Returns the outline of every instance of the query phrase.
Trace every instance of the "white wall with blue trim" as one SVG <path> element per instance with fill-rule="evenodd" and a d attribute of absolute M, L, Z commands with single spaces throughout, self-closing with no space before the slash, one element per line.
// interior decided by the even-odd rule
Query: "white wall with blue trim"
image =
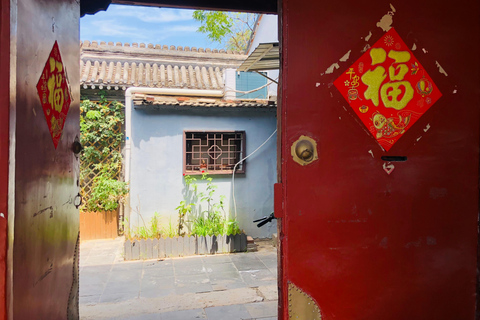
<path fill-rule="evenodd" d="M 203 108 L 175 109 L 170 106 L 170 109 L 148 110 L 136 109 L 132 110 L 132 122 L 130 180 L 130 227 L 142 226 L 148 223 L 156 211 L 162 218 L 163 223 L 168 223 L 169 219 L 176 221 L 178 215 L 175 209 L 184 198 L 185 185 L 183 175 L 183 131 L 207 131 L 244 130 L 246 134 L 246 154 L 250 154 L 270 136 L 276 128 L 276 109 L 258 109 L 238 108 L 234 109 L 214 108 Z M 271 237 L 272 233 L 276 233 L 276 221 L 259 228 L 251 221 L 273 213 L 273 185 L 276 181 L 276 135 L 266 145 L 247 160 L 246 173 L 235 175 L 235 195 L 237 207 L 237 217 L 241 229 L 253 237 Z M 233 216 L 234 212 L 233 208 L 231 175 L 212 175 L 214 184 L 218 186 L 217 196 L 221 194 L 226 196 L 225 211 Z M 204 187 L 199 182 L 199 188 Z"/>

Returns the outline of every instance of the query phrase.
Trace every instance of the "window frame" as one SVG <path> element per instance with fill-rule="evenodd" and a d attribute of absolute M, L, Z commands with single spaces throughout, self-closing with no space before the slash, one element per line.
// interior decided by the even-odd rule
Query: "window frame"
<path fill-rule="evenodd" d="M 203 171 L 201 167 L 197 170 L 187 170 L 187 166 L 193 166 L 193 164 L 187 164 L 187 152 L 192 152 L 193 153 L 192 149 L 189 151 L 187 151 L 187 134 L 207 134 L 206 138 L 208 142 L 208 134 L 241 134 L 240 143 L 240 149 L 238 161 L 234 163 L 236 163 L 242 159 L 244 159 L 246 155 L 246 134 L 245 130 L 184 130 L 183 133 L 183 175 L 200 175 L 204 172 L 209 174 L 216 175 L 232 174 L 234 169 L 222 170 L 209 170 L 208 165 Z M 244 160 L 241 165 L 239 165 L 235 171 L 235 174 L 246 174 L 246 160 Z M 219 164 L 213 163 L 214 166 Z"/>

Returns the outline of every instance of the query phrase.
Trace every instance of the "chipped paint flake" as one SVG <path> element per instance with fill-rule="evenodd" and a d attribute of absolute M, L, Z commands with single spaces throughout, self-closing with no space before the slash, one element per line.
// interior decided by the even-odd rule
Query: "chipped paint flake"
<path fill-rule="evenodd" d="M 416 44 L 414 43 L 411 49 L 411 51 L 415 51 L 417 48 Z"/>
<path fill-rule="evenodd" d="M 364 53 L 369 50 L 371 46 L 368 44 L 366 45 L 365 46 L 361 51 L 363 53 Z"/>
<path fill-rule="evenodd" d="M 393 23 L 393 19 L 392 15 L 388 14 L 387 14 L 383 16 L 379 22 L 377 22 L 376 26 L 380 28 L 385 32 L 389 31 L 391 28 Z"/>
<path fill-rule="evenodd" d="M 374 158 L 374 154 L 372 150 L 369 150 L 368 153 L 371 154 L 372 158 Z"/>
<path fill-rule="evenodd" d="M 455 88 L 452 93 L 455 94 L 457 93 L 457 90 Z"/>
<path fill-rule="evenodd" d="M 426 54 L 429 52 L 424 48 L 422 48 L 422 51 Z"/>
<path fill-rule="evenodd" d="M 396 11 L 392 4 L 390 4 L 391 11 L 387 12 L 380 20 L 381 21 L 377 22 L 376 26 L 380 28 L 385 32 L 387 32 L 392 28 L 393 20 L 393 16 Z"/>
<path fill-rule="evenodd" d="M 386 249 L 387 247 L 388 249 L 388 238 L 386 237 L 384 237 L 379 244 L 379 246 Z"/>
<path fill-rule="evenodd" d="M 395 166 L 391 163 L 384 163 L 383 166 L 384 171 L 389 175 L 390 175 L 395 168 Z"/>
<path fill-rule="evenodd" d="M 368 42 L 372 36 L 372 32 L 370 30 L 369 33 L 365 38 L 365 41 Z"/>
<path fill-rule="evenodd" d="M 352 50 L 349 50 L 343 57 L 338 60 L 341 62 L 345 62 L 349 59 L 350 55 L 350 54 Z"/>
<path fill-rule="evenodd" d="M 423 136 L 419 136 L 416 140 L 418 142 L 422 137 Z"/>
<path fill-rule="evenodd" d="M 425 128 L 425 129 L 422 130 L 425 132 L 427 132 L 430 128 L 431 127 L 430 124 L 427 124 Z"/>
<path fill-rule="evenodd" d="M 448 76 L 448 75 L 441 65 L 440 65 L 438 61 L 434 61 L 436 62 L 436 66 L 438 67 L 440 73 L 446 76 Z"/>
<path fill-rule="evenodd" d="M 317 82 L 316 85 L 316 87 L 319 87 L 321 84 Z"/>
<path fill-rule="evenodd" d="M 339 117 L 339 120 L 341 120 L 341 117 Z"/>
<path fill-rule="evenodd" d="M 325 72 L 325 74 L 329 74 L 333 73 L 335 69 L 339 69 L 340 67 L 338 63 L 333 63 Z"/>
<path fill-rule="evenodd" d="M 425 237 L 421 237 L 414 241 L 409 242 L 405 244 L 405 248 L 407 248 L 420 247 L 425 245 L 429 246 L 433 246 L 437 245 L 437 239 L 434 237 L 429 236 Z"/>

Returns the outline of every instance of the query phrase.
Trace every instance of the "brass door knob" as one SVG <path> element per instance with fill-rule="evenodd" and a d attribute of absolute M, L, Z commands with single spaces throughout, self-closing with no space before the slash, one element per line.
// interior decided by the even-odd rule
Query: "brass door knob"
<path fill-rule="evenodd" d="M 296 155 L 301 159 L 304 161 L 309 162 L 313 160 L 314 152 L 314 147 L 312 143 L 310 141 L 306 140 L 302 140 L 298 142 L 297 142 L 295 150 Z"/>
<path fill-rule="evenodd" d="M 291 151 L 293 160 L 303 166 L 307 165 L 318 159 L 317 148 L 317 144 L 315 140 L 307 136 L 301 135 L 299 139 L 292 144 Z"/>

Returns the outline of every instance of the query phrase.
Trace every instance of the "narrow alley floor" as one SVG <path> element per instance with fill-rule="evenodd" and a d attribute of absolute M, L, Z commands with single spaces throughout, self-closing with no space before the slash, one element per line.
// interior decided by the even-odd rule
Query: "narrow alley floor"
<path fill-rule="evenodd" d="M 277 262 L 276 249 L 269 243 L 261 242 L 258 252 L 172 258 L 162 260 L 124 261 L 122 255 L 124 238 L 118 238 L 114 240 L 94 240 L 82 242 L 80 248 L 80 319 L 96 319 L 183 320 L 198 319 L 221 320 L 253 319 L 272 320 L 277 319 Z"/>

